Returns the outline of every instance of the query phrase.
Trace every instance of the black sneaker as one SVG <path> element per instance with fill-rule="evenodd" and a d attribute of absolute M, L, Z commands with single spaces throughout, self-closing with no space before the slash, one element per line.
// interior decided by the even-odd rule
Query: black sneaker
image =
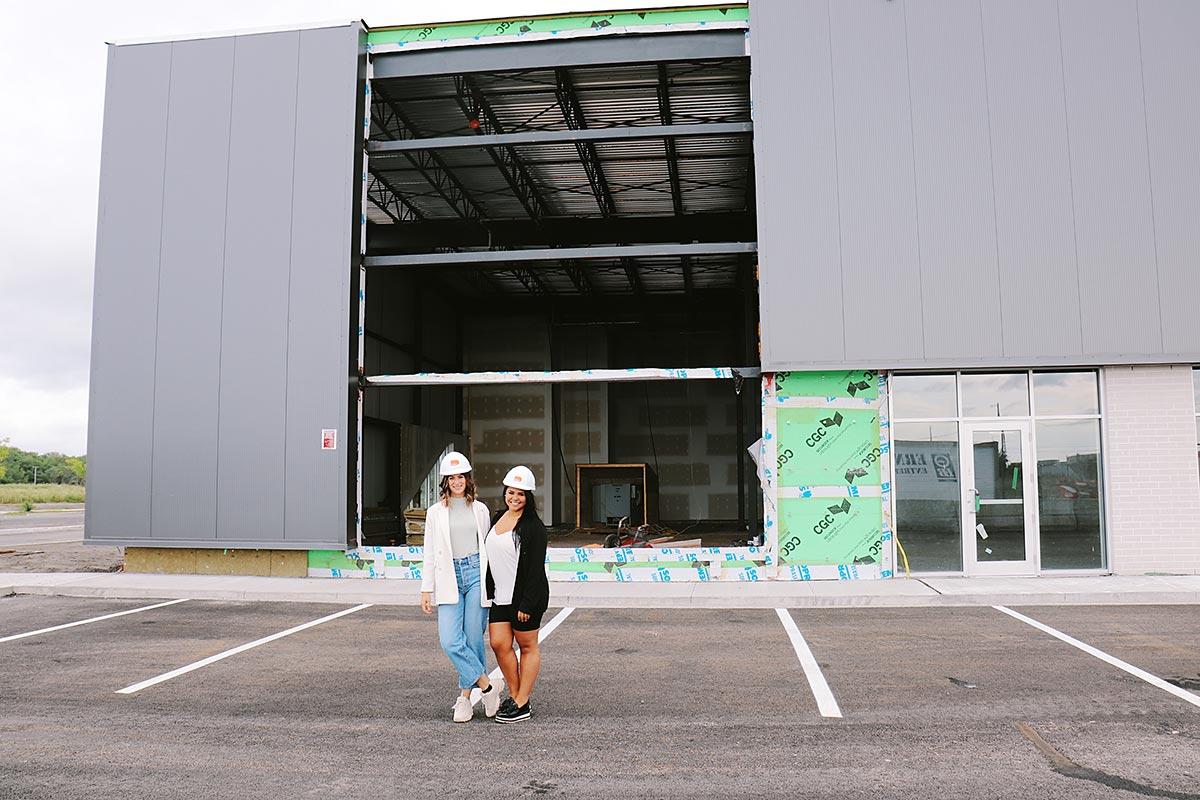
<path fill-rule="evenodd" d="M 515 703 L 510 700 L 511 705 L 506 707 L 502 707 L 495 718 L 496 722 L 505 724 L 518 722 L 529 719 L 531 715 L 531 703 L 527 701 L 525 705 L 517 707 Z"/>
<path fill-rule="evenodd" d="M 498 713 L 510 712 L 515 710 L 517 707 L 515 701 L 510 697 L 506 697 L 500 704 Z"/>

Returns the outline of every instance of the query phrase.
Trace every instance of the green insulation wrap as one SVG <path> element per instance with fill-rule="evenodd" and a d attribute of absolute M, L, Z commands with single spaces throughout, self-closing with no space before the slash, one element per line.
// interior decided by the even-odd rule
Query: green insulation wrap
<path fill-rule="evenodd" d="M 606 32 L 609 28 L 624 28 L 672 25 L 699 25 L 722 22 L 748 22 L 749 13 L 746 4 L 734 5 L 622 12 L 599 14 L 595 12 L 569 15 L 525 18 L 511 18 L 466 22 L 380 28 L 368 32 L 368 45 L 373 46 L 468 40 L 500 36 L 520 36 L 528 34 L 558 34 L 580 31 Z"/>
<path fill-rule="evenodd" d="M 779 487 L 880 485 L 880 438 L 879 413 L 873 409 L 807 408 L 780 408 L 777 412 L 777 427 L 779 439 L 777 458 Z"/>
<path fill-rule="evenodd" d="M 884 544 L 882 522 L 882 503 L 879 497 L 815 498 L 781 498 L 779 502 L 779 561 L 784 564 L 823 564 L 827 565 L 880 564 Z"/>
<path fill-rule="evenodd" d="M 890 421 L 887 415 L 887 377 L 874 370 L 763 373 L 763 436 L 761 450 L 766 547 L 777 555 L 776 580 L 802 580 L 891 578 L 894 562 L 891 511 Z"/>
<path fill-rule="evenodd" d="M 808 372 L 780 372 L 775 375 L 776 397 L 783 399 L 796 396 L 810 397 L 875 399 L 879 397 L 878 372 L 869 370 L 856 370 L 852 371 Z"/>

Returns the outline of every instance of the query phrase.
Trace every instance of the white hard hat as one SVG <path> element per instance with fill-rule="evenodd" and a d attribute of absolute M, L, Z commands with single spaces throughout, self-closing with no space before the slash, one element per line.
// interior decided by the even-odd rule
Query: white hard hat
<path fill-rule="evenodd" d="M 445 476 L 469 473 L 472 469 L 470 462 L 464 455 L 456 451 L 450 451 L 441 460 L 439 468 L 439 476 Z"/>
<path fill-rule="evenodd" d="M 535 478 L 531 470 L 525 466 L 516 466 L 509 470 L 504 479 L 503 484 L 508 487 L 524 490 L 530 492 L 535 491 Z"/>

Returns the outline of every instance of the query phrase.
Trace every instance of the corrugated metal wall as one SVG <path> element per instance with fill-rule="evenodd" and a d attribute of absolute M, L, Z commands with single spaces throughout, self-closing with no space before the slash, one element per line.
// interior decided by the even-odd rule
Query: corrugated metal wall
<path fill-rule="evenodd" d="M 1200 99 L 1191 83 L 1200 65 L 1200 3 L 1175 0 L 751 0 L 751 56 L 764 368 L 867 366 L 881 368 L 1200 361 L 1200 318 L 1194 307 L 1200 292 L 1200 154 L 1193 141 L 1200 124 Z"/>
<path fill-rule="evenodd" d="M 348 398 L 351 298 L 356 289 L 359 201 L 362 26 L 350 26 L 155 44 L 111 46 L 108 56 L 94 304 L 86 540 L 148 546 L 341 547 L 347 538 L 349 469 L 354 457 Z M 339 430 L 338 450 L 320 450 L 323 428 Z"/>

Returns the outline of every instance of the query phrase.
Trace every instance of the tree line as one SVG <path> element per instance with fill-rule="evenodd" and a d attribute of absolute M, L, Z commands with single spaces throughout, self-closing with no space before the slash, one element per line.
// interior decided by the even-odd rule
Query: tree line
<path fill-rule="evenodd" d="M 8 445 L 6 440 L 0 440 L 0 484 L 30 484 L 34 483 L 86 485 L 86 456 L 69 456 L 59 453 L 38 453 L 24 450 Z"/>

